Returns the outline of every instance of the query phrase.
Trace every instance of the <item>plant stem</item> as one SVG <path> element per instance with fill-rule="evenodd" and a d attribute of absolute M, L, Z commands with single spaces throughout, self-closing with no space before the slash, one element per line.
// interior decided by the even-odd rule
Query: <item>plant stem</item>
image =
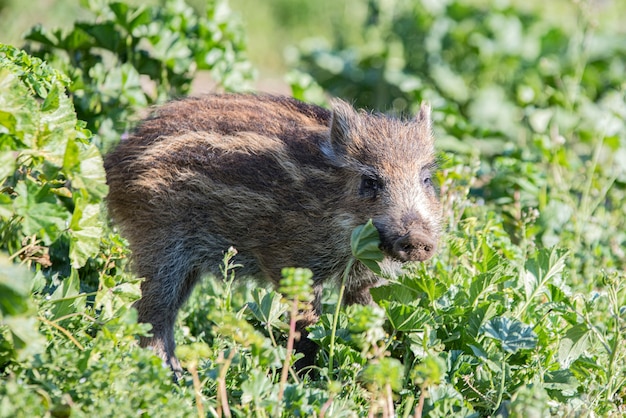
<path fill-rule="evenodd" d="M 61 332 L 69 338 L 74 344 L 74 345 L 82 351 L 84 350 L 84 348 L 74 337 L 67 329 L 59 325 L 40 316 L 37 317 L 38 320 L 47 324 L 55 328 Z"/>
<path fill-rule="evenodd" d="M 505 390 L 506 374 L 507 365 L 508 364 L 503 361 L 501 363 L 502 373 L 499 390 L 498 391 L 498 396 L 497 400 L 495 404 L 494 412 L 498 409 L 502 401 L 503 394 Z"/>
<path fill-rule="evenodd" d="M 198 374 L 197 365 L 194 360 L 187 368 L 192 376 L 193 383 L 197 410 L 199 418 L 205 417 L 201 394 L 201 385 L 200 380 Z"/>
<path fill-rule="evenodd" d="M 345 290 L 345 283 L 347 279 L 348 274 L 352 267 L 355 259 L 351 257 L 344 271 L 341 284 L 337 302 L 333 319 L 333 323 L 331 333 L 331 338 L 330 342 L 329 355 L 328 376 L 332 376 L 331 375 L 333 369 L 334 353 L 334 348 L 336 335 L 336 331 L 338 323 L 338 319 L 343 297 Z"/>
<path fill-rule="evenodd" d="M 291 355 L 292 355 L 295 337 L 298 312 L 298 299 L 294 298 L 292 302 L 292 307 L 290 315 L 290 326 L 288 338 L 285 359 L 282 367 L 280 385 L 277 402 L 280 407 L 284 393 L 285 385 L 288 377 L 290 366 Z"/>
<path fill-rule="evenodd" d="M 217 379 L 217 408 L 218 416 L 221 417 L 223 416 L 229 418 L 231 417 L 230 409 L 228 404 L 228 400 L 225 381 L 227 371 L 233 359 L 236 351 L 232 348 L 227 359 L 223 363 L 219 375 Z M 220 353 L 218 360 L 224 360 L 223 354 L 224 353 Z"/>
<path fill-rule="evenodd" d="M 414 418 L 421 418 L 423 414 L 423 409 L 425 401 L 426 392 L 426 388 L 421 386 L 420 391 L 420 395 L 416 409 L 415 408 Z"/>

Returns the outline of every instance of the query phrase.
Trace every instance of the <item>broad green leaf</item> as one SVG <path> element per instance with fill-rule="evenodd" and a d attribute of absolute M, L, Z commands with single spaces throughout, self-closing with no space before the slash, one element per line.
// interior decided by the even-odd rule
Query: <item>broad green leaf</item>
<path fill-rule="evenodd" d="M 13 134 L 16 132 L 17 122 L 15 116 L 11 113 L 4 111 L 0 110 L 0 125 L 2 128 L 0 132 Z M 1 147 L 5 149 L 9 147 L 4 144 L 4 140 Z"/>
<path fill-rule="evenodd" d="M 476 338 L 480 331 L 483 325 L 489 320 L 497 314 L 497 308 L 496 304 L 485 302 L 480 305 L 470 313 L 467 321 L 467 325 L 464 329 L 469 337 Z"/>
<path fill-rule="evenodd" d="M 150 10 L 146 9 L 141 6 L 137 7 L 129 7 L 126 3 L 118 2 L 114 2 L 108 6 L 112 10 L 116 17 L 116 22 L 126 29 L 130 33 L 134 35 L 133 31 L 139 26 L 149 24 L 152 20 Z"/>
<path fill-rule="evenodd" d="M 375 302 L 379 303 L 384 300 L 397 302 L 406 305 L 414 303 L 420 299 L 420 293 L 401 282 L 393 282 L 388 284 L 370 289 L 370 292 Z"/>
<path fill-rule="evenodd" d="M 147 106 L 147 101 L 146 96 L 141 85 L 140 75 L 136 69 L 130 63 L 125 63 L 120 66 L 112 69 L 107 72 L 105 76 L 103 85 L 101 87 L 101 93 L 116 101 L 133 106 L 143 107 Z"/>
<path fill-rule="evenodd" d="M 44 244 L 48 245 L 55 241 L 64 230 L 68 227 L 68 223 L 70 219 L 70 214 L 63 206 L 59 204 L 54 194 L 50 193 L 48 185 L 43 187 L 29 180 L 18 183 L 15 188 L 17 195 L 13 202 L 15 214 L 22 217 L 21 223 L 24 236 L 36 235 L 43 240 Z"/>
<path fill-rule="evenodd" d="M 138 283 L 122 283 L 118 285 L 113 284 L 109 287 L 97 293 L 94 305 L 98 309 L 100 310 L 100 318 L 103 320 L 107 320 L 115 317 L 119 315 L 119 310 L 137 300 L 141 298 L 141 293 Z M 101 282 L 106 282 L 106 279 Z"/>
<path fill-rule="evenodd" d="M 7 133 L 9 136 L 5 141 L 12 137 L 19 139 L 20 143 L 15 143 L 16 145 L 22 143 L 27 146 L 33 146 L 32 142 L 39 125 L 39 118 L 38 105 L 35 99 L 31 97 L 28 90 L 20 80 L 16 74 L 12 72 L 10 68 L 4 68 L 0 67 L 0 111 L 4 117 L 0 118 L 0 124 L 5 127 L 0 129 L 0 133 Z M 15 150 L 15 145 L 11 146 L 3 144 L 0 148 L 3 149 L 7 147 Z"/>
<path fill-rule="evenodd" d="M 51 321 L 71 313 L 80 312 L 84 311 L 86 297 L 80 293 L 80 282 L 77 270 L 72 269 L 69 277 L 66 277 L 51 295 L 50 300 L 53 304 L 51 311 L 52 315 Z"/>
<path fill-rule="evenodd" d="M 275 396 L 279 386 L 273 384 L 266 373 L 258 369 L 253 369 L 248 377 L 241 385 L 242 394 L 241 395 L 241 399 L 242 403 L 247 404 L 251 403 L 261 405 L 267 398 L 268 394 L 274 394 L 268 396 Z"/>
<path fill-rule="evenodd" d="M 543 385 L 536 383 L 538 384 L 527 384 L 516 390 L 512 397 L 509 408 L 511 418 L 512 417 L 544 417 L 553 416 L 550 412 L 550 398 Z"/>
<path fill-rule="evenodd" d="M 27 358 L 43 351 L 45 340 L 39 333 L 35 310 L 31 301 L 30 291 L 33 283 L 33 275 L 26 267 L 13 264 L 6 255 L 0 253 L 0 336 L 5 337 L 9 340 L 0 346 L 6 348 L 7 343 L 12 352 L 7 356 L 11 357 L 15 354 L 17 361 L 23 361 Z M 5 353 L 0 353 L 0 361 L 4 360 Z"/>
<path fill-rule="evenodd" d="M 357 334 L 362 333 L 366 333 L 370 334 L 375 333 L 380 335 L 384 335 L 383 327 L 385 320 L 385 315 L 384 310 L 377 306 L 373 305 L 360 305 L 357 304 L 347 307 L 345 312 L 347 317 L 348 322 L 347 327 L 351 333 Z"/>
<path fill-rule="evenodd" d="M 546 285 L 552 280 L 561 274 L 564 268 L 568 252 L 557 248 L 550 249 L 541 249 L 526 263 L 525 268 L 520 273 L 519 279 L 523 287 L 526 300 L 524 304 L 519 308 L 516 317 L 521 318 L 528 308 L 535 297 L 543 292 L 548 292 Z"/>
<path fill-rule="evenodd" d="M 566 369 L 584 353 L 590 345 L 591 341 L 591 332 L 585 324 L 578 324 L 567 330 L 564 337 L 561 338 L 558 349 L 558 355 L 559 363 L 562 368 Z"/>
<path fill-rule="evenodd" d="M 50 107 L 48 111 L 42 111 L 38 135 L 37 139 L 38 147 L 44 151 L 44 155 L 47 161 L 58 167 L 62 166 L 65 153 L 68 141 L 76 137 L 76 127 L 77 121 L 72 102 L 66 94 L 59 92 L 53 101 L 55 105 L 58 99 L 58 106 L 54 107 Z M 55 87 L 51 90 L 54 92 L 59 87 Z"/>
<path fill-rule="evenodd" d="M 506 352 L 515 353 L 522 349 L 533 349 L 537 344 L 537 337 L 531 327 L 517 320 L 504 317 L 497 317 L 490 320 L 481 327 L 481 331 L 488 337 L 492 338 L 502 343 L 502 347 Z"/>
<path fill-rule="evenodd" d="M 94 256 L 99 252 L 102 233 L 102 224 L 100 220 L 100 205 L 96 204 L 88 204 L 83 198 L 79 197 L 75 201 L 75 206 L 70 225 L 70 251 L 69 253 L 72 267 L 79 268 L 83 266 L 89 258 Z"/>
<path fill-rule="evenodd" d="M 5 318 L 2 322 L 10 329 L 13 347 L 17 354 L 17 360 L 22 361 L 44 351 L 47 341 L 39 332 L 39 322 L 33 313 L 33 316 L 17 316 Z"/>
<path fill-rule="evenodd" d="M 565 369 L 560 369 L 562 370 L 548 371 L 544 376 L 544 388 L 550 390 L 558 390 L 564 396 L 573 396 L 577 394 L 577 390 L 580 384 L 578 380 L 571 370 Z"/>
<path fill-rule="evenodd" d="M 66 174 L 71 181 L 74 189 L 82 189 L 88 193 L 92 202 L 100 201 L 108 193 L 108 187 L 106 184 L 106 176 L 103 165 L 103 159 L 101 154 L 97 147 L 93 145 L 84 145 L 73 141 L 69 141 L 63 164 L 66 171 Z"/>
<path fill-rule="evenodd" d="M 62 93 L 60 90 L 58 85 L 54 85 L 52 89 L 49 92 L 41 106 L 41 112 L 54 112 L 59 108 L 60 104 L 60 96 Z"/>
<path fill-rule="evenodd" d="M 32 281 L 32 274 L 24 267 L 12 263 L 4 253 L 0 253 L 0 317 L 7 315 L 17 315 L 25 313 L 29 310 L 29 298 Z"/>
<path fill-rule="evenodd" d="M 437 385 L 442 381 L 446 374 L 446 363 L 440 356 L 428 355 L 411 371 L 411 377 L 415 385 L 424 388 L 431 385 Z"/>
<path fill-rule="evenodd" d="M 13 202 L 12 198 L 8 195 L 0 192 L 0 218 L 5 218 L 1 220 L 4 221 L 2 222 L 9 220 L 14 217 Z"/>
<path fill-rule="evenodd" d="M 31 28 L 29 32 L 24 36 L 24 39 L 41 43 L 41 44 L 53 47 L 57 45 L 58 40 L 48 34 L 41 24 L 37 24 Z"/>
<path fill-rule="evenodd" d="M 407 276 L 403 279 L 403 283 L 415 290 L 422 292 L 427 296 L 429 302 L 434 302 L 444 295 L 448 289 L 445 285 L 435 278 L 420 274 L 412 277 Z"/>
<path fill-rule="evenodd" d="M 548 282 L 556 276 L 559 275 L 565 266 L 567 252 L 556 248 L 550 249 L 542 249 L 537 252 L 534 257 L 527 262 L 523 280 L 526 298 L 529 299 L 536 295 L 543 287 Z"/>
<path fill-rule="evenodd" d="M 90 48 L 94 46 L 94 42 L 92 37 L 84 31 L 78 27 L 74 27 L 69 33 L 62 38 L 61 45 L 62 48 L 70 51 L 83 50 Z"/>
<path fill-rule="evenodd" d="M 489 271 L 474 276 L 470 285 L 468 298 L 471 305 L 474 306 L 489 296 L 494 290 L 493 286 L 503 282 L 510 278 L 510 276 L 506 274 L 506 267 L 501 265 Z"/>
<path fill-rule="evenodd" d="M 0 150 L 0 184 L 2 184 L 7 177 L 13 174 L 17 166 L 16 161 L 17 152 L 10 150 Z M 0 136 L 0 142 L 2 139 Z"/>
<path fill-rule="evenodd" d="M 379 234 L 371 219 L 366 224 L 358 226 L 352 233 L 351 242 L 352 253 L 354 257 L 365 265 L 370 269 L 377 274 L 381 274 L 381 269 L 378 263 L 384 259 L 383 254 L 379 248 L 380 242 Z"/>
<path fill-rule="evenodd" d="M 253 293 L 253 302 L 248 303 L 247 306 L 249 310 L 258 321 L 272 327 L 279 327 L 281 323 L 280 318 L 288 309 L 288 305 L 282 303 L 280 295 L 273 291 L 269 292 L 262 288 L 256 288 Z"/>
<path fill-rule="evenodd" d="M 385 310 L 389 320 L 394 329 L 398 331 L 415 331 L 424 329 L 425 324 L 434 325 L 434 320 L 430 312 L 422 307 L 410 305 L 406 305 L 395 302 L 383 302 L 382 306 Z"/>
<path fill-rule="evenodd" d="M 103 23 L 76 23 L 75 26 L 90 35 L 95 39 L 97 47 L 100 47 L 112 52 L 118 52 L 121 46 L 121 34 L 117 31 L 113 22 L 105 22 Z"/>

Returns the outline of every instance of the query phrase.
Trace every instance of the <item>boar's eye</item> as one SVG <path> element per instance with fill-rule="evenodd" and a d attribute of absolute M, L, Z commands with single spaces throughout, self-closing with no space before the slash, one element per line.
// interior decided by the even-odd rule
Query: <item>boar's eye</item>
<path fill-rule="evenodd" d="M 434 188 L 434 184 L 432 178 L 432 174 L 430 169 L 424 169 L 422 172 L 421 176 L 424 187 L 429 188 Z"/>
<path fill-rule="evenodd" d="M 363 197 L 374 198 L 378 197 L 383 188 L 382 180 L 378 177 L 369 175 L 363 175 L 361 181 L 359 192 Z"/>

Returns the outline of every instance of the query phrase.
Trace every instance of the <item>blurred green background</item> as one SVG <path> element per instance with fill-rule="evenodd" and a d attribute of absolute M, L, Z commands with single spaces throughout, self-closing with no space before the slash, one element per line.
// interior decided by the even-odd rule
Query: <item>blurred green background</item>
<path fill-rule="evenodd" d="M 332 39 L 340 38 L 345 45 L 360 45 L 366 42 L 360 30 L 367 18 L 369 1 L 365 0 L 228 0 L 227 5 L 240 16 L 247 37 L 249 58 L 259 71 L 259 87 L 278 88 L 288 92 L 288 88 L 278 86 L 289 66 L 290 59 L 295 60 L 293 48 L 304 40 L 317 38 L 318 42 L 330 43 Z M 69 27 L 78 19 L 90 15 L 81 5 L 81 0 L 0 0 L 0 42 L 17 46 L 22 44 L 21 38 L 32 25 L 39 23 L 48 28 Z M 534 11 L 542 14 L 545 20 L 568 26 L 577 25 L 578 0 L 504 0 L 495 3 L 510 4 L 520 10 Z M 595 20 L 608 31 L 626 33 L 626 27 L 623 23 L 623 18 L 626 14 L 626 2 L 611 0 L 596 0 L 589 2 Z M 206 8 L 206 0 L 187 0 L 189 4 L 202 15 Z M 155 0 L 127 0 L 127 4 L 158 4 L 164 2 Z M 487 5 L 495 2 L 484 0 L 474 0 L 475 5 Z M 423 3 L 437 3 L 437 0 L 430 0 Z"/>

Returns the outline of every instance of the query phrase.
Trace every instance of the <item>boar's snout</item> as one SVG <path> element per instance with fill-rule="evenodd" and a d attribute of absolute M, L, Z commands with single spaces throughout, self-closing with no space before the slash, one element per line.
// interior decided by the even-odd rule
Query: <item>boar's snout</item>
<path fill-rule="evenodd" d="M 424 261 L 432 257 L 436 248 L 436 243 L 429 235 L 419 231 L 409 231 L 408 233 L 396 239 L 391 248 L 393 257 L 403 262 L 412 261 Z"/>
<path fill-rule="evenodd" d="M 378 228 L 381 244 L 380 246 L 382 251 L 389 256 L 401 262 L 418 261 L 422 262 L 431 258 L 434 254 L 438 244 L 439 232 L 437 227 L 430 225 L 421 217 L 414 214 L 402 216 L 400 219 L 389 219 L 374 221 L 374 225 Z"/>

